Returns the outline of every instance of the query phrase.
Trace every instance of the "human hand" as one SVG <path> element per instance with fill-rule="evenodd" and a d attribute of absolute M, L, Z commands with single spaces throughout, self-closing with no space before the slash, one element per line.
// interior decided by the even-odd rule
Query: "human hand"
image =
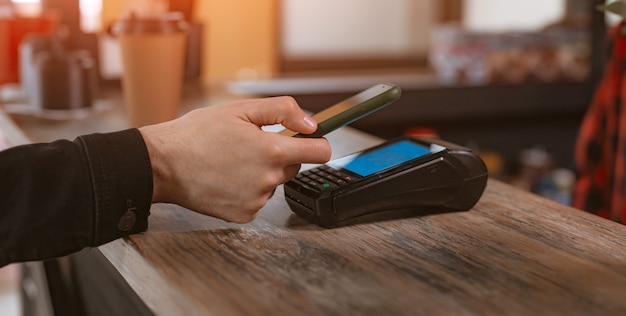
<path fill-rule="evenodd" d="M 323 138 L 295 138 L 264 131 L 260 127 L 279 123 L 292 131 L 309 134 L 316 130 L 316 123 L 302 111 L 292 97 L 277 97 L 262 99 L 244 100 L 198 109 L 172 121 L 140 128 L 148 149 L 153 171 L 153 203 L 161 202 L 174 203 L 200 213 L 239 223 L 251 222 L 273 194 L 276 187 L 294 177 L 298 172 L 302 163 L 324 163 L 330 159 L 331 151 L 329 143 Z"/>

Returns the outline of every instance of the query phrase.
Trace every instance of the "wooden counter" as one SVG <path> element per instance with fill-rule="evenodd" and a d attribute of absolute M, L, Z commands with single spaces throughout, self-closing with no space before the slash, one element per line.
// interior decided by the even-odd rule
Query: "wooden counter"
<path fill-rule="evenodd" d="M 486 192 L 475 208 L 467 212 L 428 215 L 326 230 L 308 223 L 289 212 L 281 187 L 255 221 L 247 225 L 235 225 L 200 216 L 171 205 L 153 206 L 149 232 L 103 246 L 101 250 L 154 312 L 164 315 L 322 315 L 326 314 L 347 315 L 363 314 L 376 315 L 442 314 L 449 315 L 475 314 L 514 315 L 616 315 L 626 313 L 626 227 L 555 203 L 495 181 L 489 181 Z"/>
<path fill-rule="evenodd" d="M 561 205 L 494 180 L 489 180 L 485 195 L 471 211 L 440 214 L 418 214 L 412 217 L 389 219 L 334 229 L 323 229 L 309 223 L 289 211 L 281 186 L 253 223 L 239 225 L 200 215 L 174 205 L 156 204 L 151 208 L 150 225 L 148 232 L 110 243 L 98 248 L 152 312 L 158 315 L 461 315 L 625 315 L 626 309 L 626 227 L 581 211 Z M 335 157 L 378 144 L 380 139 L 347 128 L 329 134 Z"/>

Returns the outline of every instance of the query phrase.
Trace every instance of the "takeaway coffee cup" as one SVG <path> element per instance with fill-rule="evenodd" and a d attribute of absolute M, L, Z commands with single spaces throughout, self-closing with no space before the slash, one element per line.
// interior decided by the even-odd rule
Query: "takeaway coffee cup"
<path fill-rule="evenodd" d="M 111 33 L 119 38 L 123 68 L 122 83 L 126 112 L 131 126 L 136 127 L 157 123 L 173 119 L 177 117 L 180 105 L 181 92 L 183 83 L 187 25 L 182 14 L 177 12 L 154 15 L 139 15 L 131 14 L 112 25 Z"/>

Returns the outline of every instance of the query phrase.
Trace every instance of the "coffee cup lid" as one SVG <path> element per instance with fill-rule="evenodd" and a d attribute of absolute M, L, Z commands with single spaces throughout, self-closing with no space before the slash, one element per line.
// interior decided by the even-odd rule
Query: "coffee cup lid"
<path fill-rule="evenodd" d="M 129 34 L 168 33 L 172 33 L 186 31 L 188 27 L 187 23 L 184 18 L 184 15 L 180 12 L 169 12 L 169 13 L 154 15 L 139 15 L 132 13 L 116 22 L 111 26 L 111 31 L 112 35 Z"/>

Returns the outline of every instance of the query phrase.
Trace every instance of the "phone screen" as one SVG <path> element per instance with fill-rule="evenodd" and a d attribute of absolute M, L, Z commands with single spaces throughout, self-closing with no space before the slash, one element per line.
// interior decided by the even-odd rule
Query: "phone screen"
<path fill-rule="evenodd" d="M 312 117 L 316 122 L 321 123 L 333 117 L 354 107 L 364 103 L 368 101 L 386 91 L 388 86 L 377 86 L 364 91 L 350 98 L 336 104 L 324 110 L 313 115 Z"/>
<path fill-rule="evenodd" d="M 280 132 L 284 135 L 299 137 L 321 137 L 328 133 L 353 122 L 378 110 L 390 104 L 398 99 L 401 93 L 398 86 L 391 84 L 382 83 L 374 86 L 313 115 L 312 117 L 318 124 L 317 130 L 311 134 L 300 134 L 287 130 Z"/>

